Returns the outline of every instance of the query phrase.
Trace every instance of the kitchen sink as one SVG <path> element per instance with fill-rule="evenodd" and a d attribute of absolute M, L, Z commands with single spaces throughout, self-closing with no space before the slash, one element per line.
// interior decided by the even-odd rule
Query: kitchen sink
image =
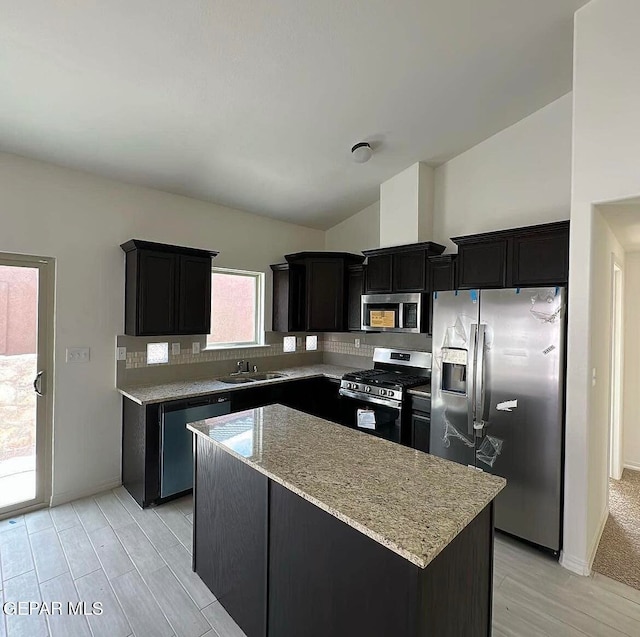
<path fill-rule="evenodd" d="M 273 372 L 254 372 L 252 373 L 244 373 L 222 377 L 217 379 L 221 382 L 229 384 L 240 384 L 258 381 L 270 380 L 284 377 L 287 375 Z"/>
<path fill-rule="evenodd" d="M 217 379 L 218 381 L 229 384 L 238 384 L 254 382 L 255 379 L 244 376 L 228 376 L 222 377 Z"/>
<path fill-rule="evenodd" d="M 258 372 L 250 374 L 250 378 L 255 381 L 264 380 L 270 380 L 280 378 L 287 376 L 284 374 L 271 372 L 261 373 Z"/>

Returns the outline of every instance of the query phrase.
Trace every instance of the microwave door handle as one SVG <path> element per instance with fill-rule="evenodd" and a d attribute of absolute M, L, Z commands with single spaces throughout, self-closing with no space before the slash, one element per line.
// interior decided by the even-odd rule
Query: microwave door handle
<path fill-rule="evenodd" d="M 404 303 L 400 302 L 402 303 L 398 303 L 398 327 L 400 328 L 404 328 Z"/>
<path fill-rule="evenodd" d="M 475 435 L 474 425 L 475 421 L 475 407 L 476 403 L 475 396 L 476 361 L 478 330 L 478 324 L 472 323 L 470 327 L 470 337 L 468 354 L 467 359 L 467 373 L 466 377 L 467 381 L 467 433 L 471 436 Z"/>

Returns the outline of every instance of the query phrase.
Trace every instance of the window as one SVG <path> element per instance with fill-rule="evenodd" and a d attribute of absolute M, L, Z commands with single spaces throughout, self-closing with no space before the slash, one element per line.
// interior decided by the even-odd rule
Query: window
<path fill-rule="evenodd" d="M 253 345 L 262 345 L 264 336 L 263 303 L 264 274 L 260 273 L 213 267 L 212 272 L 211 326 L 211 332 L 207 337 L 207 348 L 213 348 Z"/>

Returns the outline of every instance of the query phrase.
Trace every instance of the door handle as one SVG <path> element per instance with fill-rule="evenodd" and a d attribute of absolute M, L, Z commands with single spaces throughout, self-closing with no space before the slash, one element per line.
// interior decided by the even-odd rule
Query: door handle
<path fill-rule="evenodd" d="M 476 379 L 474 384 L 476 395 L 475 415 L 476 423 L 474 423 L 474 428 L 479 436 L 485 425 L 485 411 L 486 399 L 485 376 L 486 328 L 486 324 L 479 324 L 478 329 L 476 372 Z"/>
<path fill-rule="evenodd" d="M 36 394 L 41 397 L 45 395 L 42 390 L 42 378 L 45 370 L 40 370 L 37 374 L 33 382 L 33 387 Z"/>
<path fill-rule="evenodd" d="M 470 327 L 470 335 L 466 375 L 467 381 L 467 431 L 470 436 L 474 436 L 474 427 L 476 412 L 476 399 L 475 395 L 476 389 L 475 383 L 476 377 L 476 360 L 477 350 L 478 324 L 472 323 Z"/>

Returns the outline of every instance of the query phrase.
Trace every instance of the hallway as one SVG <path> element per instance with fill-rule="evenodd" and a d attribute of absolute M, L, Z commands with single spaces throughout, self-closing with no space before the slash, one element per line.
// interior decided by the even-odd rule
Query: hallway
<path fill-rule="evenodd" d="M 595 571 L 640 590 L 640 472 L 625 469 L 621 481 L 610 480 L 610 513 L 597 552 L 593 567 Z"/>

